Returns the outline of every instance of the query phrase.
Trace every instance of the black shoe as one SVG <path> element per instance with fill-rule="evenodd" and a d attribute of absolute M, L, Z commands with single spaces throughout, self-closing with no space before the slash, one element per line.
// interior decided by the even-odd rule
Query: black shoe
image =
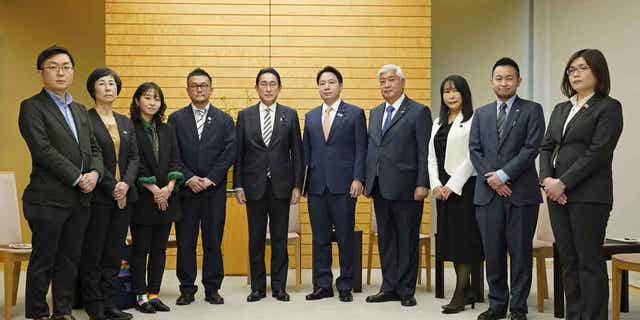
<path fill-rule="evenodd" d="M 456 306 L 451 304 L 443 306 L 442 314 L 455 314 L 461 312 L 465 310 L 465 306 L 463 305 Z"/>
<path fill-rule="evenodd" d="M 154 307 L 148 302 L 144 302 L 146 303 L 140 304 L 136 303 L 135 308 L 139 311 L 143 313 L 147 313 L 151 314 L 156 313 L 156 311 Z"/>
<path fill-rule="evenodd" d="M 105 316 L 110 319 L 113 320 L 126 320 L 131 319 L 133 318 L 132 314 L 122 311 L 116 308 L 114 308 L 105 311 Z"/>
<path fill-rule="evenodd" d="M 222 296 L 216 291 L 212 292 L 214 293 L 209 294 L 205 297 L 205 301 L 209 302 L 211 304 L 215 304 L 219 305 L 224 304 L 224 300 Z"/>
<path fill-rule="evenodd" d="M 475 297 L 468 297 L 465 299 L 465 303 L 462 307 L 466 306 L 467 305 L 471 305 L 471 309 L 475 309 Z M 455 309 L 461 307 L 457 305 L 452 304 L 454 303 L 450 303 L 448 304 L 440 306 L 443 308 L 441 309 Z"/>
<path fill-rule="evenodd" d="M 256 302 L 266 297 L 266 291 L 262 290 L 257 290 L 259 291 L 252 291 L 247 297 L 247 302 Z"/>
<path fill-rule="evenodd" d="M 153 307 L 156 311 L 163 312 L 169 312 L 170 310 L 170 308 L 161 301 L 161 300 L 157 298 L 155 299 L 149 301 L 149 302 Z"/>
<path fill-rule="evenodd" d="M 374 303 L 392 301 L 399 301 L 400 297 L 396 294 L 393 292 L 385 292 L 381 291 L 377 293 L 377 294 L 369 296 L 366 298 L 366 302 L 370 303 Z"/>
<path fill-rule="evenodd" d="M 401 298 L 401 305 L 404 306 L 415 306 L 417 303 L 414 297 L 415 296 L 407 296 Z"/>
<path fill-rule="evenodd" d="M 527 320 L 527 317 L 525 313 L 523 312 L 511 312 L 510 317 L 510 319 L 515 320 Z"/>
<path fill-rule="evenodd" d="M 334 296 L 334 293 L 332 289 L 317 288 L 315 291 L 309 294 L 304 298 L 307 300 L 317 300 Z"/>
<path fill-rule="evenodd" d="M 339 298 L 341 302 L 352 302 L 353 300 L 353 296 L 351 290 L 339 290 Z"/>
<path fill-rule="evenodd" d="M 480 320 L 491 320 L 504 319 L 506 318 L 506 314 L 504 313 L 498 313 L 489 308 L 489 309 L 479 315 L 477 319 Z"/>
<path fill-rule="evenodd" d="M 277 300 L 281 301 L 286 302 L 290 301 L 290 297 L 288 293 L 287 294 L 285 290 L 278 290 L 272 292 L 272 296 L 276 298 Z"/>
<path fill-rule="evenodd" d="M 181 293 L 181 294 L 176 301 L 176 305 L 188 305 L 194 302 L 195 301 L 194 294 L 188 293 Z"/>

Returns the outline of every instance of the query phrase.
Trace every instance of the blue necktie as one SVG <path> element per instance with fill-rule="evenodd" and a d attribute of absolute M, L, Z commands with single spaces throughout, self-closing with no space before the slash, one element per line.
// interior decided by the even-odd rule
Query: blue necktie
<path fill-rule="evenodd" d="M 383 124 L 381 132 L 381 136 L 385 136 L 384 135 L 390 126 L 392 118 L 393 112 L 396 109 L 391 105 L 389 105 L 386 110 L 386 116 L 384 121 Z"/>
<path fill-rule="evenodd" d="M 64 105 L 63 110 L 63 114 L 67 123 L 69 126 L 73 134 L 76 141 L 77 143 L 78 141 L 78 137 L 76 128 L 74 120 L 69 105 Z"/>

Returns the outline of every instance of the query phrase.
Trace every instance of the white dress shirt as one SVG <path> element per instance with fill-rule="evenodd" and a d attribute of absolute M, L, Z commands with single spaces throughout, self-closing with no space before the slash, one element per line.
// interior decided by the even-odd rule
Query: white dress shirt
<path fill-rule="evenodd" d="M 274 102 L 271 106 L 267 106 L 261 101 L 259 104 L 260 123 L 261 129 L 261 133 L 264 133 L 264 121 L 267 110 L 268 109 L 270 110 L 271 120 L 270 118 L 272 131 L 273 132 L 275 122 L 277 103 Z"/>
<path fill-rule="evenodd" d="M 393 120 L 393 119 L 397 113 L 405 98 L 405 94 L 404 93 L 392 104 L 387 103 L 389 102 L 385 102 L 385 108 L 383 111 L 383 116 L 382 118 L 381 129 L 384 125 L 384 123 L 386 119 L 386 111 L 387 109 L 390 105 L 394 107 L 394 111 L 392 112 L 392 116 L 391 120 Z"/>
<path fill-rule="evenodd" d="M 334 120 L 337 113 L 337 110 L 341 103 L 341 99 L 339 99 L 331 105 L 331 110 L 329 114 L 330 118 L 330 125 L 332 125 Z M 321 120 L 323 124 L 324 122 L 326 109 L 330 107 L 328 106 L 323 101 L 322 108 L 322 118 Z"/>
<path fill-rule="evenodd" d="M 588 104 L 586 102 L 590 99 L 595 95 L 595 91 L 593 93 L 579 101 L 578 102 L 577 94 L 571 97 L 570 100 L 572 107 L 563 127 L 563 136 L 564 136 L 567 126 L 567 125 L 572 119 L 580 110 L 582 107 L 587 108 L 588 108 Z"/>

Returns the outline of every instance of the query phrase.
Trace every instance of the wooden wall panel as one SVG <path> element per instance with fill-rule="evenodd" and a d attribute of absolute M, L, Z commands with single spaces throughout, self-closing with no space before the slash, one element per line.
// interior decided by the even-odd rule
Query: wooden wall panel
<path fill-rule="evenodd" d="M 407 95 L 423 103 L 430 104 L 431 54 L 431 0 L 133 0 L 107 0 L 105 6 L 105 42 L 106 64 L 116 70 L 123 79 L 123 90 L 115 108 L 126 113 L 136 86 L 145 81 L 155 81 L 163 88 L 170 112 L 189 103 L 185 88 L 187 73 L 195 67 L 203 67 L 214 76 L 213 103 L 235 116 L 239 110 L 257 101 L 257 95 L 253 87 L 255 75 L 260 68 L 271 65 L 278 69 L 283 79 L 283 88 L 278 102 L 297 108 L 303 126 L 304 113 L 321 103 L 316 89 L 315 76 L 317 70 L 326 65 L 333 65 L 341 70 L 345 78 L 343 98 L 368 110 L 382 101 L 376 78 L 377 69 L 383 64 L 394 63 L 403 67 L 407 78 Z M 311 264 L 311 229 L 305 200 L 301 207 L 303 266 L 308 269 Z M 364 230 L 363 251 L 367 249 L 370 220 L 370 204 L 368 199 L 360 198 L 357 205 L 356 228 Z M 427 201 L 423 218 L 423 231 L 429 231 L 429 206 Z M 171 257 L 168 265 L 174 265 Z"/>

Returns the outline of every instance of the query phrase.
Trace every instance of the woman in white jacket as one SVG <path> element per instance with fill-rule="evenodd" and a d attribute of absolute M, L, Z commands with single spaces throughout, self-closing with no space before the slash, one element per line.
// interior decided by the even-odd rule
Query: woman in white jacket
<path fill-rule="evenodd" d="M 441 100 L 440 117 L 434 121 L 429 142 L 428 165 L 432 195 L 437 201 L 437 254 L 445 261 L 453 261 L 457 277 L 456 287 L 451 302 L 443 307 L 443 313 L 448 314 L 464 311 L 466 303 L 474 306 L 475 301 L 470 288 L 470 276 L 472 265 L 482 262 L 484 258 L 479 230 L 475 217 L 475 208 L 473 202 L 476 173 L 470 161 L 468 145 L 473 110 L 471 93 L 467 82 L 462 76 L 452 75 L 443 80 L 440 88 Z"/>

